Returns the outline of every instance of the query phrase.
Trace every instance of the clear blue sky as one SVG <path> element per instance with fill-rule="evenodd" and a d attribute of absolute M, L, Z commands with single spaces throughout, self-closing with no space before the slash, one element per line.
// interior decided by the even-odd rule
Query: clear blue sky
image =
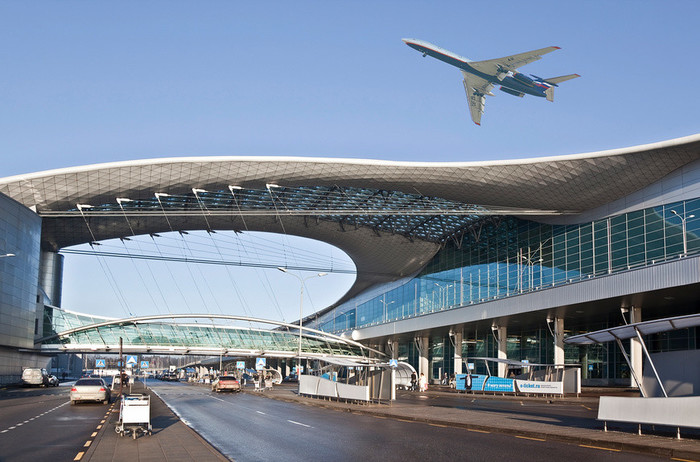
<path fill-rule="evenodd" d="M 560 155 L 637 145 L 693 134 L 700 130 L 700 103 L 694 77 L 700 74 L 700 1 L 423 2 L 413 1 L 310 2 L 154 1 L 144 2 L 32 1 L 0 1 L 0 150 L 3 159 L 0 177 L 83 164 L 157 157 L 220 155 L 280 155 L 342 157 L 424 161 L 470 161 Z M 498 91 L 488 101 L 481 128 L 471 122 L 459 70 L 433 59 L 423 57 L 400 41 L 404 37 L 423 39 L 477 61 L 554 45 L 563 48 L 520 70 L 546 77 L 579 72 L 583 77 L 563 84 L 556 91 L 554 104 L 532 96 L 519 99 Z M 84 277 L 67 264 L 66 285 Z"/>

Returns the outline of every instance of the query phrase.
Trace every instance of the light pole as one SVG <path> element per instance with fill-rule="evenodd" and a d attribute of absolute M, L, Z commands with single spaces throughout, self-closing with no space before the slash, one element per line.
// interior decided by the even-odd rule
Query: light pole
<path fill-rule="evenodd" d="M 384 322 L 387 322 L 388 320 L 388 306 L 394 303 L 396 301 L 392 301 L 387 303 L 384 296 L 384 299 L 380 299 L 379 301 L 383 304 L 384 312 Z"/>
<path fill-rule="evenodd" d="M 277 267 L 277 269 L 296 278 L 300 281 L 300 303 L 299 326 L 298 353 L 298 360 L 297 377 L 301 376 L 302 346 L 302 333 L 303 311 L 303 300 L 304 284 L 306 280 L 316 277 L 322 277 L 327 275 L 327 273 L 323 272 L 303 278 L 293 273 L 291 273 L 285 268 L 281 267 Z"/>
<path fill-rule="evenodd" d="M 681 220 L 682 226 L 683 248 L 683 255 L 687 257 L 687 246 L 686 227 L 686 223 L 687 219 L 694 218 L 695 216 L 696 215 L 692 214 L 686 217 L 683 217 L 676 212 L 675 210 L 671 210 L 671 212 L 675 215 Z"/>
<path fill-rule="evenodd" d="M 8 253 L 6 254 L 0 255 L 0 258 L 8 257 L 12 257 L 17 256 L 13 253 Z"/>

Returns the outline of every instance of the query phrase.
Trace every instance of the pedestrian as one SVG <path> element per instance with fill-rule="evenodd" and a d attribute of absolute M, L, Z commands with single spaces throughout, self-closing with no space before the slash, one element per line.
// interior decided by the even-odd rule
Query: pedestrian
<path fill-rule="evenodd" d="M 416 389 L 417 378 L 415 372 L 412 372 L 411 377 L 411 391 L 415 391 Z"/>
<path fill-rule="evenodd" d="M 423 372 L 420 374 L 419 383 L 419 391 L 422 392 L 427 391 L 427 380 Z"/>

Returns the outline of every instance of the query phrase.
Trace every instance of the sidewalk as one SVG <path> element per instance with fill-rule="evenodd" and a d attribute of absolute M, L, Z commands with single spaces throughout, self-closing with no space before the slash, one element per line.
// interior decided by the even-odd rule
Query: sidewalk
<path fill-rule="evenodd" d="M 151 422 L 153 430 L 151 436 L 139 436 L 135 441 L 129 436 L 120 437 L 114 430 L 119 419 L 119 399 L 115 399 L 110 408 L 111 412 L 81 460 L 93 462 L 147 462 L 165 461 L 169 462 L 204 461 L 224 461 L 228 460 L 194 431 L 183 423 L 164 403 L 140 382 L 135 382 L 133 386 L 132 393 L 148 393 L 151 397 Z"/>
<path fill-rule="evenodd" d="M 673 435 L 665 436 L 661 433 L 637 435 L 637 425 L 608 423 L 608 428 L 615 431 L 603 432 L 603 422 L 596 420 L 599 393 L 593 392 L 577 397 L 550 399 L 545 398 L 475 394 L 458 394 L 446 388 L 434 387 L 426 393 L 409 392 L 397 394 L 397 400 L 389 404 L 353 404 L 319 398 L 297 396 L 296 388 L 282 386 L 258 394 L 265 397 L 296 403 L 323 407 L 340 411 L 464 428 L 471 430 L 515 435 L 623 451 L 653 454 L 681 460 L 700 461 L 700 433 L 694 429 L 681 429 L 688 437 L 678 440 Z M 510 409 L 499 412 L 497 406 L 487 411 L 469 408 L 486 401 L 506 401 L 521 403 L 524 412 L 514 412 Z M 556 413 L 548 414 L 528 412 L 525 404 L 555 405 Z M 581 413 L 582 408 L 586 409 L 586 417 L 576 416 Z M 643 431 L 651 432 L 651 428 L 644 426 Z"/>

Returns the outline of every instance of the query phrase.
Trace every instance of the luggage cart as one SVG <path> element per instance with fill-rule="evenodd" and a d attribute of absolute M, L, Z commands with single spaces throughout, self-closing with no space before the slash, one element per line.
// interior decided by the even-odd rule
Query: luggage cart
<path fill-rule="evenodd" d="M 152 427 L 150 423 L 150 396 L 143 394 L 126 394 L 122 396 L 120 407 L 120 417 L 115 430 L 121 436 L 131 433 L 133 440 L 137 438 L 139 433 L 152 435 Z"/>

